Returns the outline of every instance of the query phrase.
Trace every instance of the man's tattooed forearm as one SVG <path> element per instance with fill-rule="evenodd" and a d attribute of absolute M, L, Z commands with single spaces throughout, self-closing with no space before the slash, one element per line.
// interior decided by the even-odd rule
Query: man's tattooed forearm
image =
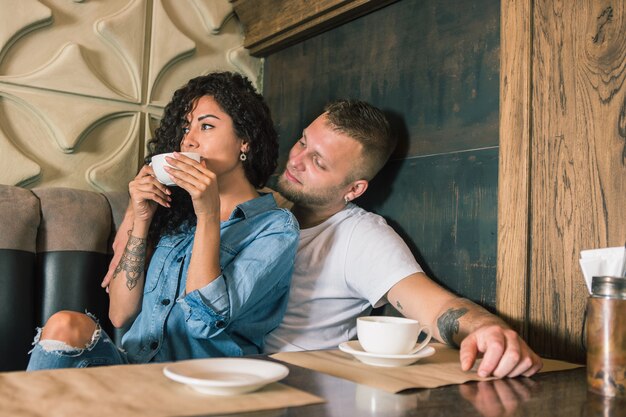
<path fill-rule="evenodd" d="M 144 266 L 145 264 L 147 240 L 145 239 L 129 236 L 128 242 L 119 263 L 116 268 L 113 275 L 114 280 L 120 272 L 125 271 L 126 273 L 126 285 L 130 291 L 136 286 L 144 271 Z"/>
<path fill-rule="evenodd" d="M 450 308 L 437 319 L 438 330 L 442 339 L 442 341 L 451 346 L 458 347 L 457 343 L 453 339 L 454 335 L 459 333 L 459 318 L 466 314 L 469 310 L 466 308 L 462 308 L 454 309 Z"/>
<path fill-rule="evenodd" d="M 403 308 L 399 301 L 396 301 L 396 306 L 398 310 L 403 310 Z"/>

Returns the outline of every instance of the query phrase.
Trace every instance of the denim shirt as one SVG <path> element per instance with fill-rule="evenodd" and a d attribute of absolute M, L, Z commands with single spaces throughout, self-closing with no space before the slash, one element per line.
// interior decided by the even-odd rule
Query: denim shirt
<path fill-rule="evenodd" d="M 262 352 L 264 336 L 278 326 L 285 312 L 299 234 L 297 221 L 289 211 L 278 208 L 272 194 L 266 194 L 237 206 L 228 219 L 220 224 L 220 259 L 221 275 L 206 286 L 185 295 L 186 278 L 194 240 L 195 226 L 184 233 L 162 237 L 155 250 L 146 275 L 141 311 L 121 341 L 131 363 L 162 362 L 194 358 L 249 355 Z"/>

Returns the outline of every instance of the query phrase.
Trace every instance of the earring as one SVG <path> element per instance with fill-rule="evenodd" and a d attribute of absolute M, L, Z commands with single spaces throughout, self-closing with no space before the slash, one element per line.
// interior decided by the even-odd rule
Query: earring
<path fill-rule="evenodd" d="M 344 201 L 346 206 L 350 201 L 349 198 L 346 196 L 344 196 Z"/>
<path fill-rule="evenodd" d="M 247 154 L 243 152 L 241 152 L 239 156 L 239 158 L 242 162 L 247 160 Z"/>

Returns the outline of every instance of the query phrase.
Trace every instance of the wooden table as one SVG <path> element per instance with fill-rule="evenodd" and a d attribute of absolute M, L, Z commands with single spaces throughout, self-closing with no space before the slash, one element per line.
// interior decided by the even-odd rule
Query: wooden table
<path fill-rule="evenodd" d="M 606 399 L 587 392 L 585 368 L 541 373 L 532 377 L 474 382 L 429 389 L 415 389 L 395 394 L 287 363 L 290 374 L 281 381 L 280 390 L 300 389 L 288 394 L 290 400 L 282 403 L 313 404 L 230 415 L 235 416 L 276 417 L 280 416 L 317 417 L 388 417 L 405 416 L 426 417 L 443 416 L 447 417 L 554 416 L 561 417 L 626 416 L 626 401 Z M 189 388 L 162 378 L 162 364 L 145 365 L 128 365 L 87 370 L 67 370 L 45 371 L 33 378 L 27 373 L 1 374 L 4 406 L 0 406 L 0 416 L 55 416 L 76 415 L 75 411 L 89 407 L 84 404 L 98 404 L 99 415 L 124 416 L 128 411 L 135 416 L 151 415 L 149 409 L 163 417 L 176 416 L 182 401 L 187 406 L 184 415 L 201 416 L 206 410 L 231 409 L 234 399 L 226 403 L 229 407 L 220 407 L 214 397 L 195 396 Z M 295 400 L 302 395 L 301 391 L 323 398 L 323 403 Z M 248 409 L 255 409 L 255 393 L 246 399 L 240 396 L 238 402 L 245 401 Z M 278 405 L 268 401 L 261 390 L 260 397 L 266 398 L 265 407 L 261 406 L 256 410 Z M 156 409 L 154 396 L 157 391 L 161 400 Z M 278 391 L 269 389 L 270 396 Z M 256 357 L 271 360 L 275 359 L 264 357 Z M 78 380 L 77 372 L 82 372 Z"/>
<path fill-rule="evenodd" d="M 249 413 L 245 416 L 352 417 L 382 416 L 386 417 L 403 416 L 428 417 L 443 416 L 448 417 L 461 416 L 465 417 L 478 416 L 490 417 L 503 416 L 568 416 L 626 416 L 626 402 L 606 399 L 587 392 L 585 368 L 566 371 L 542 373 L 529 378 L 520 378 L 468 383 L 432 389 L 415 390 L 407 393 L 393 394 L 288 364 L 290 373 L 283 383 L 306 391 L 326 399 L 327 403 L 259 413 Z"/>

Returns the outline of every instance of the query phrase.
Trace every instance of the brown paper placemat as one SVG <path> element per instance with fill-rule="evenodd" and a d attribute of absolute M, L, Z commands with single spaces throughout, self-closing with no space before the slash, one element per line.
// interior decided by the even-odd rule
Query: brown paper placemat
<path fill-rule="evenodd" d="M 293 407 L 324 402 L 321 398 L 279 383 L 273 383 L 255 392 L 233 396 L 212 396 L 199 393 L 189 387 L 166 378 L 162 371 L 166 364 L 158 364 L 110 366 L 84 369 L 64 369 L 29 372 L 16 372 L 0 373 L 0 409 L 3 415 L 16 417 L 27 416 L 65 417 L 70 416 L 117 417 L 121 416 L 130 417 L 140 416 L 144 417 L 208 415 L 245 412 Z"/>
<path fill-rule="evenodd" d="M 392 393 L 397 393 L 408 388 L 434 388 L 446 385 L 460 384 L 470 381 L 480 381 L 489 380 L 494 378 L 480 378 L 474 370 L 466 372 L 461 370 L 459 358 L 459 351 L 439 343 L 430 343 L 436 350 L 435 354 L 427 358 L 421 359 L 413 365 L 402 367 L 381 367 L 364 364 L 346 353 L 336 350 L 292 352 L 283 352 L 270 355 L 275 359 L 302 367 L 325 373 L 361 384 L 366 385 Z M 582 366 L 576 364 L 553 360 L 543 359 L 544 366 L 541 372 L 564 370 L 577 368 Z"/>

